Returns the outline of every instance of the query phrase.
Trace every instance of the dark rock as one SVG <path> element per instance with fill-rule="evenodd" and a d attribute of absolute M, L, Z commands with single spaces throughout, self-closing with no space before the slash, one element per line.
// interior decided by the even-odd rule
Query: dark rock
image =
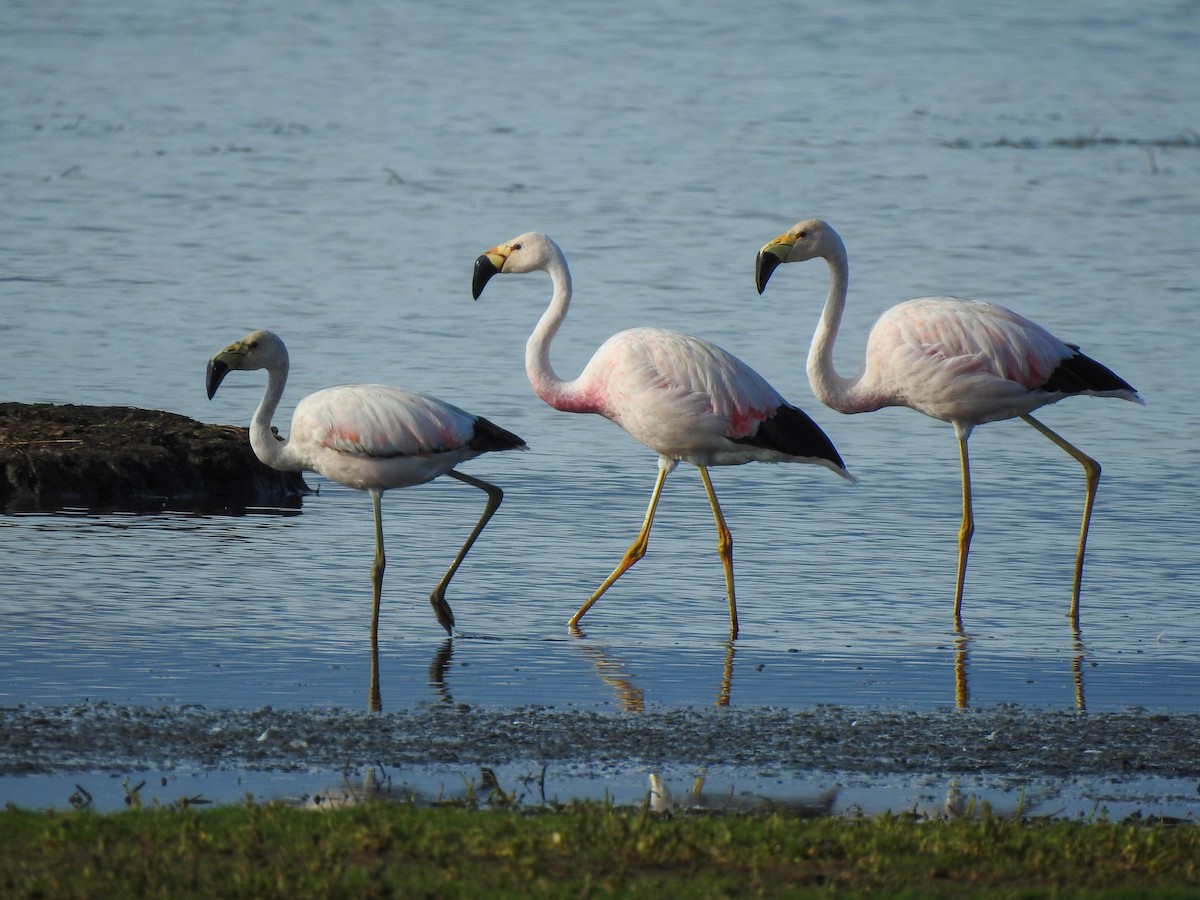
<path fill-rule="evenodd" d="M 0 509 L 51 508 L 67 504 L 94 507 L 142 508 L 146 506 L 299 506 L 300 498 L 309 490 L 300 473 L 276 472 L 258 461 L 250 447 L 247 428 L 205 424 L 175 413 L 125 407 L 0 403 Z"/>

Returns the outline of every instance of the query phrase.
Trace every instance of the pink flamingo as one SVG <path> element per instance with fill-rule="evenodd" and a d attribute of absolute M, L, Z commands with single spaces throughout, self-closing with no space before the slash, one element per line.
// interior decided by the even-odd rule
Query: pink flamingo
<path fill-rule="evenodd" d="M 1099 464 L 1029 414 L 1034 410 L 1075 394 L 1124 399 L 1145 405 L 1134 388 L 1111 371 L 1018 313 L 994 304 L 950 297 L 928 297 L 902 302 L 883 314 L 868 335 L 865 370 L 855 378 L 841 377 L 833 367 L 833 349 L 846 301 L 848 281 L 848 256 L 841 237 L 824 221 L 813 219 L 801 222 L 760 248 L 756 263 L 756 287 L 761 295 L 774 269 L 782 263 L 824 258 L 830 271 L 830 288 L 808 355 L 807 371 L 812 389 L 820 401 L 842 413 L 870 412 L 887 406 L 905 406 L 954 425 L 960 451 L 963 505 L 954 611 L 955 623 L 961 628 L 961 605 L 968 551 L 974 527 L 967 442 L 974 426 L 1018 416 L 1080 462 L 1086 474 L 1086 494 L 1075 566 L 1070 616 L 1077 629 L 1084 549 L 1101 470 Z"/>
<path fill-rule="evenodd" d="M 696 465 L 711 505 L 718 534 L 717 550 L 723 566 L 729 605 L 731 638 L 738 632 L 732 561 L 732 539 L 707 472 L 710 466 L 743 464 L 752 461 L 818 463 L 850 479 L 832 442 L 804 412 L 789 404 L 752 368 L 714 344 L 683 333 L 647 327 L 624 330 L 612 336 L 597 350 L 578 378 L 565 382 L 554 371 L 549 359 L 550 343 L 566 316 L 572 295 L 571 276 L 560 248 L 545 234 L 527 233 L 488 250 L 476 259 L 472 290 L 476 300 L 493 275 L 546 271 L 553 285 L 552 299 L 526 344 L 526 370 L 535 393 L 553 408 L 567 412 L 600 414 L 659 455 L 658 475 L 640 532 L 617 566 L 567 623 L 572 630 L 601 595 L 646 552 L 649 533 L 665 478 L 681 460 Z"/>
<path fill-rule="evenodd" d="M 423 393 L 377 384 L 354 384 L 325 388 L 305 397 L 295 406 L 288 439 L 281 439 L 272 431 L 271 420 L 280 401 L 289 371 L 289 357 L 283 341 L 273 332 L 261 330 L 249 334 L 222 350 L 207 363 L 206 391 L 210 400 L 229 371 L 267 369 L 267 387 L 251 423 L 250 440 L 256 456 L 265 464 L 281 471 L 314 471 L 342 485 L 369 493 L 373 504 L 376 548 L 372 572 L 373 593 L 372 646 L 376 646 L 382 582 L 385 565 L 380 497 L 387 489 L 417 485 L 445 475 L 483 490 L 488 498 L 482 516 L 429 598 L 438 621 L 452 636 L 455 617 L 444 596 L 447 586 L 480 533 L 502 503 L 503 494 L 500 487 L 454 470 L 457 465 L 487 452 L 525 448 L 524 440 L 484 419 Z"/>

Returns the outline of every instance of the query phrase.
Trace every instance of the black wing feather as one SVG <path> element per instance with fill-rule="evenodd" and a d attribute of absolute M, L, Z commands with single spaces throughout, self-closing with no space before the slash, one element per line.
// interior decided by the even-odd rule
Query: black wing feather
<path fill-rule="evenodd" d="M 798 408 L 786 404 L 779 407 L 773 416 L 762 423 L 754 434 L 735 439 L 735 442 L 772 449 L 792 456 L 824 459 L 834 463 L 840 468 L 845 469 L 842 459 L 830 439 L 808 415 Z"/>
<path fill-rule="evenodd" d="M 1052 372 L 1046 382 L 1039 389 L 1044 391 L 1074 394 L 1088 391 L 1103 392 L 1125 390 L 1136 392 L 1133 387 L 1105 366 L 1082 353 L 1073 345 L 1069 345 L 1076 351 L 1074 355 L 1063 362 Z"/>

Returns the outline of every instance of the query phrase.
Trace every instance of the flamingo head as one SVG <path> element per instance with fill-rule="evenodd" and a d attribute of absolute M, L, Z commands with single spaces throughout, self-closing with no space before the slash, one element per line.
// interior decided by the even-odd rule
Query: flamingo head
<path fill-rule="evenodd" d="M 820 257 L 828 259 L 844 251 L 844 246 L 838 233 L 822 219 L 810 219 L 799 223 L 763 246 L 757 254 L 755 273 L 755 282 L 758 293 L 762 294 L 773 271 L 782 263 L 803 261 Z"/>
<path fill-rule="evenodd" d="M 475 262 L 472 286 L 472 295 L 477 300 L 488 282 L 495 274 L 518 274 L 547 269 L 556 260 L 562 260 L 561 250 L 547 235 L 535 232 L 529 232 L 497 245 L 479 256 Z"/>
<path fill-rule="evenodd" d="M 285 367 L 287 363 L 287 351 L 282 339 L 272 332 L 265 330 L 257 330 L 231 344 L 210 359 L 207 366 L 206 379 L 207 396 L 211 400 L 227 373 L 235 369 L 249 370 L 278 367 L 282 363 Z"/>

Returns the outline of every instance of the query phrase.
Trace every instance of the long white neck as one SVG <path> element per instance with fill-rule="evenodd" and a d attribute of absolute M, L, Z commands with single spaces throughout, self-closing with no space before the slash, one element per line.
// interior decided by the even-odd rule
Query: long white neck
<path fill-rule="evenodd" d="M 814 395 L 824 404 L 843 413 L 863 411 L 857 402 L 856 389 L 862 377 L 848 378 L 840 376 L 834 368 L 833 352 L 847 297 L 849 275 L 847 254 L 844 246 L 839 239 L 825 257 L 830 273 L 829 290 L 819 323 L 813 337 L 807 361 L 807 373 Z"/>
<path fill-rule="evenodd" d="M 556 254 L 546 269 L 552 281 L 553 293 L 550 304 L 542 315 L 527 342 L 525 362 L 527 375 L 536 395 L 552 406 L 558 408 L 570 391 L 571 383 L 563 381 L 555 372 L 549 358 L 550 344 L 566 316 L 572 296 L 572 285 L 570 273 L 561 254 Z"/>
<path fill-rule="evenodd" d="M 288 375 L 288 362 L 286 357 L 281 364 L 268 368 L 268 377 L 266 389 L 253 417 L 250 428 L 250 441 L 255 454 L 261 462 L 272 468 L 287 471 L 296 470 L 296 465 L 290 458 L 287 442 L 279 440 L 271 431 L 271 422 L 282 396 Z"/>

